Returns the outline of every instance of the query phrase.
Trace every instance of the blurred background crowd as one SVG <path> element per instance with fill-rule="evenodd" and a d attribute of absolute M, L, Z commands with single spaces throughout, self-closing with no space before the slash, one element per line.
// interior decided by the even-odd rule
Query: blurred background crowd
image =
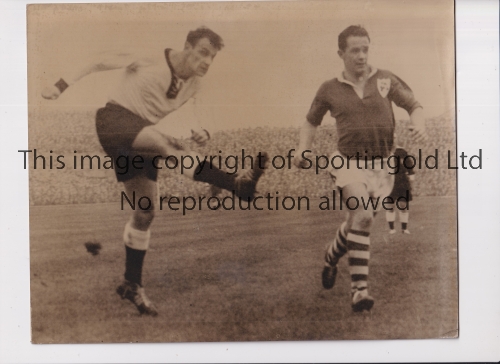
<path fill-rule="evenodd" d="M 98 141 L 94 123 L 94 111 L 87 110 L 67 111 L 54 110 L 40 114 L 30 114 L 29 137 L 30 148 L 47 157 L 52 155 L 54 160 L 57 155 L 64 155 L 65 169 L 49 169 L 47 160 L 46 169 L 42 169 L 39 163 L 35 170 L 31 159 L 29 168 L 30 190 L 30 205 L 119 202 L 122 186 L 116 182 L 114 171 L 95 168 L 73 169 L 73 156 L 90 155 L 105 155 Z M 413 196 L 443 196 L 456 194 L 456 170 L 448 169 L 447 155 L 450 150 L 452 159 L 455 160 L 456 136 L 454 114 L 450 112 L 439 117 L 427 120 L 428 139 L 424 145 L 414 145 L 409 136 L 407 120 L 398 120 L 396 127 L 397 143 L 405 148 L 409 154 L 417 155 L 420 148 L 423 156 L 434 154 L 437 148 L 439 156 L 439 164 L 437 169 L 416 169 L 416 179 L 413 185 Z M 297 148 L 299 132 L 298 127 L 257 127 L 213 132 L 210 142 L 203 147 L 192 146 L 202 155 L 220 156 L 235 155 L 240 157 L 240 168 L 242 149 L 246 155 L 254 155 L 261 151 L 267 151 L 270 156 L 281 156 L 286 157 L 290 149 Z M 277 193 L 281 196 L 307 196 L 312 198 L 330 195 L 334 185 L 326 170 L 316 174 L 314 169 L 302 170 L 287 165 L 282 169 L 270 167 L 261 180 L 258 187 L 259 194 Z M 170 170 L 162 169 L 159 174 L 160 195 L 165 196 L 198 196 L 210 194 L 209 186 L 203 183 L 195 182 L 181 175 L 178 170 Z M 335 125 L 330 124 L 319 128 L 312 152 L 317 155 L 330 155 L 336 148 L 337 137 Z"/>

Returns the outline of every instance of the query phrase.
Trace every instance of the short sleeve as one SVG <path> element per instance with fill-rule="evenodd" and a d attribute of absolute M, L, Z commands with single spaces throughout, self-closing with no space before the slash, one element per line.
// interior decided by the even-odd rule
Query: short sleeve
<path fill-rule="evenodd" d="M 319 89 L 312 103 L 309 111 L 306 118 L 310 124 L 317 126 L 321 124 L 324 116 L 330 108 L 330 104 L 326 100 L 326 86 L 324 83 Z"/>
<path fill-rule="evenodd" d="M 402 80 L 398 77 L 393 74 L 390 74 L 391 83 L 391 87 L 388 96 L 397 106 L 402 108 L 406 110 L 410 114 L 417 108 L 422 107 L 420 103 L 416 100 L 412 91 L 410 87 Z"/>

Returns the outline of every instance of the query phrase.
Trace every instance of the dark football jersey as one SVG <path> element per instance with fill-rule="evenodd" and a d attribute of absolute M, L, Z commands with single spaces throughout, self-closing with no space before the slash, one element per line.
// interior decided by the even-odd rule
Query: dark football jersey
<path fill-rule="evenodd" d="M 326 112 L 330 111 L 332 117 L 336 119 L 338 138 L 338 150 L 345 155 L 355 156 L 358 151 L 360 155 L 389 157 L 394 145 L 395 120 L 391 102 L 404 109 L 410 114 L 417 108 L 422 106 L 415 99 L 412 91 L 403 81 L 389 71 L 379 70 L 373 70 L 366 83 L 361 96 L 356 91 L 356 86 L 342 78 L 335 78 L 322 84 L 313 101 L 306 118 L 312 125 L 320 125 Z"/>

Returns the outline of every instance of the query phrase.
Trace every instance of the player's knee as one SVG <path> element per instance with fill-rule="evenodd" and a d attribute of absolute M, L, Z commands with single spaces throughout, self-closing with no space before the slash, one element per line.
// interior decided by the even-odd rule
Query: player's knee
<path fill-rule="evenodd" d="M 155 212 L 154 208 L 150 208 L 152 209 L 144 210 L 140 210 L 139 213 L 142 217 L 142 218 L 146 220 L 151 221 L 153 220 L 155 216 Z"/>
<path fill-rule="evenodd" d="M 142 228 L 148 228 L 151 224 L 154 218 L 155 214 L 155 211 L 152 207 L 151 209 L 145 210 L 135 210 L 134 215 L 135 225 Z"/>
<path fill-rule="evenodd" d="M 353 220 L 353 225 L 356 225 L 356 227 L 364 230 L 370 228 L 374 219 L 373 212 L 368 210 L 359 210 L 358 212 L 357 210 Z"/>

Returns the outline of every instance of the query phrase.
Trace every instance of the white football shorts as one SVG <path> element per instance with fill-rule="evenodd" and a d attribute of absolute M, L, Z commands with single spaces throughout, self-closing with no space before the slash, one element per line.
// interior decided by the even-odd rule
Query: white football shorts
<path fill-rule="evenodd" d="M 327 171 L 330 173 L 335 184 L 339 188 L 343 188 L 351 184 L 358 183 L 362 183 L 366 186 L 369 196 L 376 198 L 378 197 L 383 198 L 390 195 L 394 184 L 394 174 L 389 174 L 393 171 L 387 165 L 387 159 L 381 160 L 376 158 L 372 169 L 372 161 L 369 159 L 366 167 L 364 159 L 360 159 L 359 164 L 360 170 L 355 159 L 351 158 L 347 164 L 347 157 L 343 156 L 338 150 L 330 156 L 330 160 L 335 157 L 336 162 L 334 167 L 331 163 Z M 340 165 L 341 156 L 343 160 L 343 166 Z"/>

